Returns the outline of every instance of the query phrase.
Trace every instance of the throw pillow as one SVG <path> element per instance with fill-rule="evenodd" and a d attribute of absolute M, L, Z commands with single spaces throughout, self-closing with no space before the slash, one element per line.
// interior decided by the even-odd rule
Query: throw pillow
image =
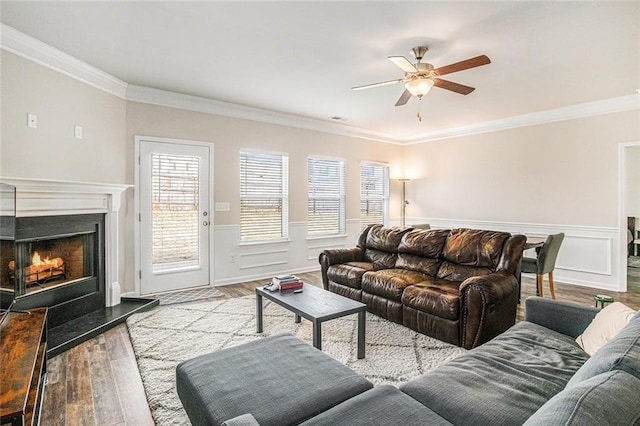
<path fill-rule="evenodd" d="M 576 341 L 585 352 L 591 356 L 605 344 L 619 333 L 629 322 L 636 312 L 620 302 L 614 302 L 601 310 L 581 335 L 576 338 Z"/>

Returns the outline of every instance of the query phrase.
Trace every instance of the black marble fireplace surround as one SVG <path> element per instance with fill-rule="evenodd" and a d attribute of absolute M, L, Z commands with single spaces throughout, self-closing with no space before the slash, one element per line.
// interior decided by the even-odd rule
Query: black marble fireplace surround
<path fill-rule="evenodd" d="M 157 299 L 133 298 L 121 298 L 121 304 L 106 307 L 105 276 L 105 214 L 99 213 L 49 216 L 17 217 L 2 221 L 3 235 L 12 234 L 4 228 L 13 227 L 12 239 L 2 238 L 1 246 L 2 271 L 0 275 L 0 309 L 10 307 L 12 311 L 29 309 L 37 307 L 48 307 L 48 356 L 54 356 L 105 331 L 122 322 L 131 314 L 158 305 Z M 41 258 L 59 258 L 65 263 L 56 274 L 51 274 L 47 268 L 40 276 L 39 268 L 29 269 L 37 250 Z M 10 261 L 14 261 L 12 271 L 8 266 Z"/>
<path fill-rule="evenodd" d="M 43 216 L 37 217 L 17 217 L 15 223 L 15 252 L 14 275 L 10 282 L 14 285 L 15 309 L 27 309 L 44 306 L 49 307 L 48 321 L 51 328 L 99 309 L 105 307 L 105 273 L 104 214 L 81 214 L 77 215 Z M 49 257 L 58 258 L 64 261 L 64 272 L 57 276 L 36 279 L 39 273 L 29 271 L 33 255 L 37 251 L 42 258 Z"/>

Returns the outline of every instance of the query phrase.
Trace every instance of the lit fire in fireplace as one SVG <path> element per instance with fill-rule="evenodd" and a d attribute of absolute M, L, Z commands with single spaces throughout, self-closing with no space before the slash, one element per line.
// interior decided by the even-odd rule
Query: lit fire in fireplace
<path fill-rule="evenodd" d="M 55 258 L 51 261 L 47 256 L 43 261 L 40 256 L 38 252 L 37 251 L 33 253 L 32 260 L 32 266 L 51 265 L 51 267 L 56 267 L 60 266 L 64 263 L 63 262 L 61 258 Z"/>
<path fill-rule="evenodd" d="M 37 251 L 35 251 L 31 259 L 31 265 L 27 266 L 23 268 L 25 281 L 26 285 L 36 283 L 41 284 L 45 281 L 55 278 L 64 278 L 66 270 L 63 260 L 59 257 L 51 259 L 48 257 L 42 259 Z M 8 265 L 10 278 L 15 278 L 15 264 L 13 260 Z"/>

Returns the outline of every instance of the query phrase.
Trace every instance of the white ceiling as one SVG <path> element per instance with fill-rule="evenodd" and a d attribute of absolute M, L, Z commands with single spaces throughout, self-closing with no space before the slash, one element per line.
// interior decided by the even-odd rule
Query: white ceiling
<path fill-rule="evenodd" d="M 405 139 L 442 130 L 587 102 L 633 94 L 640 86 L 640 2 L 425 2 L 342 2 L 283 1 L 279 2 L 30 2 L 2 0 L 1 9 L 2 22 L 129 83 L 327 121 L 333 116 L 349 118 L 342 124 Z M 435 87 L 422 101 L 411 99 L 405 107 L 393 107 L 404 88 L 399 84 L 352 92 L 349 87 L 402 77 L 402 72 L 385 58 L 390 55 L 404 55 L 411 59 L 410 48 L 426 44 L 430 49 L 424 60 L 437 67 L 486 53 L 493 63 L 446 76 L 450 80 L 477 88 L 467 97 Z M 421 123 L 415 118 L 418 111 L 424 117 Z"/>

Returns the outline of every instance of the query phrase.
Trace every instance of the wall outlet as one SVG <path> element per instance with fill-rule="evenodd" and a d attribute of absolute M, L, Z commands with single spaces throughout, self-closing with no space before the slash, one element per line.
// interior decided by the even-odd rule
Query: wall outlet
<path fill-rule="evenodd" d="M 230 263 L 235 263 L 236 261 L 236 256 L 233 254 L 231 254 L 229 259 Z"/>
<path fill-rule="evenodd" d="M 30 113 L 28 113 L 27 116 L 27 126 L 30 128 L 37 128 L 37 115 Z"/>
<path fill-rule="evenodd" d="M 74 130 L 74 135 L 76 139 L 82 139 L 83 137 L 83 129 L 81 126 L 75 125 Z"/>

